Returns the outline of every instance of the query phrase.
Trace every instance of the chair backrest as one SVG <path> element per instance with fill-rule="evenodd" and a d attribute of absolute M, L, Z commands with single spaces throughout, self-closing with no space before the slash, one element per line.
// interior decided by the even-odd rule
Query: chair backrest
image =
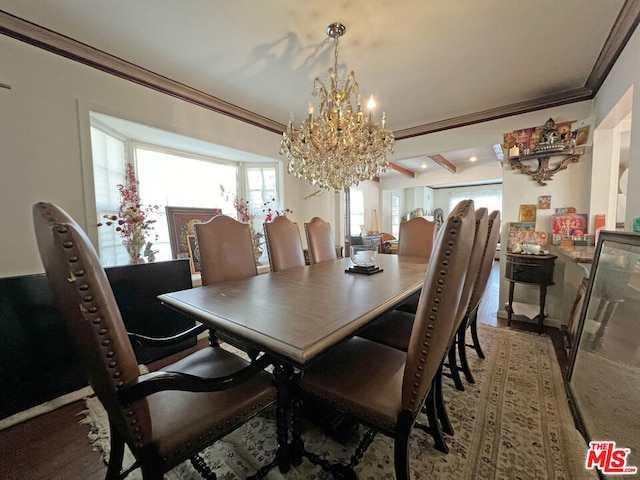
<path fill-rule="evenodd" d="M 317 263 L 334 260 L 337 260 L 335 245 L 333 234 L 330 224 L 319 217 L 313 217 L 310 222 L 304 224 L 305 233 L 308 247 L 311 259 L 311 263 Z"/>
<path fill-rule="evenodd" d="M 436 236 L 437 224 L 422 217 L 415 217 L 400 224 L 397 255 L 414 256 L 425 258 L 430 258 Z"/>
<path fill-rule="evenodd" d="M 264 230 L 271 272 L 275 272 L 297 267 L 303 267 L 306 265 L 301 238 L 297 223 L 293 222 L 283 215 L 275 218 L 272 222 L 264 223 Z"/>
<path fill-rule="evenodd" d="M 485 207 L 475 210 L 475 229 L 471 254 L 469 260 L 467 271 L 463 288 L 460 298 L 460 303 L 451 335 L 452 342 L 458 329 L 465 316 L 473 290 L 475 284 L 478 276 L 484 253 L 487 239 L 488 225 L 488 211 Z"/>
<path fill-rule="evenodd" d="M 499 237 L 500 231 L 500 212 L 497 209 L 488 216 L 488 225 L 487 238 L 482 259 L 466 313 L 470 317 L 478 306 L 486 288 L 490 274 Z"/>
<path fill-rule="evenodd" d="M 61 207 L 48 203 L 38 203 L 33 206 L 33 221 L 40 255 L 55 298 L 66 319 L 68 330 L 87 372 L 91 386 L 107 412 L 110 420 L 130 445 L 136 444 L 139 438 L 146 442 L 151 436 L 148 405 L 145 399 L 137 401 L 125 409 L 118 404 L 116 388 L 139 377 L 138 365 L 107 276 L 89 239 L 76 222 Z"/>
<path fill-rule="evenodd" d="M 200 256 L 202 285 L 216 284 L 226 281 L 242 279 L 257 275 L 257 270 L 253 248 L 253 241 L 249 224 L 243 223 L 225 215 L 217 215 L 207 222 L 195 225 L 195 230 Z"/>
<path fill-rule="evenodd" d="M 449 344 L 450 335 L 459 305 L 474 238 L 474 205 L 472 200 L 465 200 L 458 203 L 444 222 L 437 236 L 426 274 L 409 342 L 402 391 L 402 407 L 416 415 L 420 409 Z"/>

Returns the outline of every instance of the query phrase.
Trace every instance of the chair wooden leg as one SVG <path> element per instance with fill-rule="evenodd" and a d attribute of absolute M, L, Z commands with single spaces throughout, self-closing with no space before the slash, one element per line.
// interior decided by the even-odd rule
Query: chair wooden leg
<path fill-rule="evenodd" d="M 464 386 L 462 382 L 461 378 L 459 374 L 459 368 L 457 365 L 455 350 L 456 345 L 455 338 L 454 341 L 450 347 L 448 353 L 448 365 L 450 373 L 447 375 L 451 377 L 454 382 L 456 389 L 460 391 L 464 391 Z"/>
<path fill-rule="evenodd" d="M 435 395 L 435 378 L 434 383 L 427 397 L 424 405 L 421 411 L 426 414 L 428 421 L 428 425 L 426 425 L 416 422 L 415 427 L 420 429 L 431 435 L 434 441 L 434 448 L 443 453 L 447 454 L 449 450 L 443 436 L 440 424 L 438 421 L 438 413 L 436 408 Z"/>
<path fill-rule="evenodd" d="M 439 420 L 442 432 L 448 435 L 454 435 L 454 431 L 449 419 L 442 392 L 442 363 L 434 379 L 433 383 L 436 414 Z"/>
<path fill-rule="evenodd" d="M 472 336 L 473 346 L 479 358 L 484 359 L 485 357 L 483 351 L 479 342 L 477 331 L 477 311 L 476 311 L 470 323 L 471 334 Z"/>
<path fill-rule="evenodd" d="M 122 468 L 124 454 L 125 444 L 124 440 L 117 430 L 110 424 L 110 457 L 106 476 L 106 480 L 112 480 L 119 479 Z"/>
<path fill-rule="evenodd" d="M 394 463 L 396 480 L 409 480 L 410 476 L 409 471 L 409 462 L 408 449 L 409 439 L 414 420 L 414 419 L 411 413 L 407 411 L 403 411 L 399 416 L 396 426 L 394 437 Z"/>
<path fill-rule="evenodd" d="M 469 383 L 474 384 L 475 380 L 469 366 L 466 354 L 466 346 L 465 341 L 467 325 L 466 317 L 461 324 L 456 334 L 456 347 L 458 352 L 458 356 L 460 361 L 460 366 L 463 372 L 466 379 Z"/>

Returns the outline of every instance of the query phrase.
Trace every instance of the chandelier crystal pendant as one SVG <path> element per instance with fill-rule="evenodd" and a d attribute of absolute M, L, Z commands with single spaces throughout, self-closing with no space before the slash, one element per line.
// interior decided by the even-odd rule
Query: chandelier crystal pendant
<path fill-rule="evenodd" d="M 340 191 L 366 180 L 371 180 L 388 167 L 387 152 L 393 153 L 394 137 L 392 130 L 386 129 L 385 113 L 382 114 L 380 125 L 372 121 L 372 110 L 376 107 L 372 96 L 367 105 L 369 111 L 367 116 L 362 110 L 359 89 L 353 70 L 348 74 L 345 80 L 341 81 L 338 75 L 338 40 L 346 32 L 346 27 L 340 23 L 333 23 L 327 27 L 327 35 L 334 40 L 334 67 L 329 69 L 329 89 L 320 78 L 315 77 L 312 96 L 319 96 L 318 113 L 314 116 L 314 105 L 309 103 L 308 118 L 304 120 L 298 130 L 294 127 L 292 113 L 281 143 L 280 154 L 285 155 L 288 161 L 288 173 L 319 187 Z"/>

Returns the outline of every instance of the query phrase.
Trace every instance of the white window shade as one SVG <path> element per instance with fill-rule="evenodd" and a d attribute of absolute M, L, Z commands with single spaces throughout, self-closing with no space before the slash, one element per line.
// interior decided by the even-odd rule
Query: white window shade
<path fill-rule="evenodd" d="M 452 211 L 455 206 L 461 201 L 466 199 L 470 199 L 474 201 L 474 208 L 479 208 L 484 207 L 488 209 L 489 213 L 495 210 L 502 211 L 502 185 L 497 185 L 495 186 L 489 186 L 464 189 L 465 188 L 457 189 L 449 193 L 449 211 Z"/>

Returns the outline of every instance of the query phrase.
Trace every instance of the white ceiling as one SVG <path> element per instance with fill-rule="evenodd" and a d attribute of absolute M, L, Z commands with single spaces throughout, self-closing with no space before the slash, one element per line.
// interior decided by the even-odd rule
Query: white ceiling
<path fill-rule="evenodd" d="M 61 34 L 282 125 L 286 123 L 292 111 L 300 121 L 310 100 L 313 80 L 317 75 L 324 79 L 328 69 L 333 63 L 333 43 L 324 33 L 328 24 L 340 20 L 348 29 L 340 41 L 341 77 L 347 68 L 355 71 L 363 97 L 374 94 L 380 110 L 386 112 L 387 124 L 400 138 L 452 126 L 466 120 L 508 115 L 519 109 L 540 105 L 548 106 L 549 101 L 593 94 L 606 74 L 598 60 L 621 10 L 637 16 L 637 8 L 628 8 L 624 0 L 509 0 L 416 0 L 397 2 L 378 0 L 327 0 L 320 2 L 298 2 L 282 0 L 135 0 L 0 0 L 0 10 Z M 438 152 L 454 164 L 467 161 L 472 154 L 478 156 L 478 162 L 497 161 L 491 145 L 479 145 L 478 151 Z M 421 160 L 406 159 L 395 162 L 402 166 L 420 171 Z M 605 52 L 608 59 L 614 58 L 617 52 Z"/>

